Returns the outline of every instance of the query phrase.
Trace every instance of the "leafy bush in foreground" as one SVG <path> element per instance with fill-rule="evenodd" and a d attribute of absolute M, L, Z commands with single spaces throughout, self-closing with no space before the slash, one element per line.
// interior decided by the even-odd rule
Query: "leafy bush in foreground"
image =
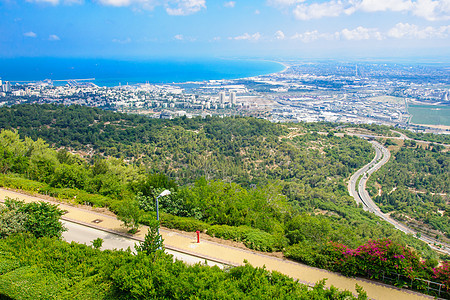
<path fill-rule="evenodd" d="M 263 268 L 254 268 L 248 264 L 223 271 L 218 268 L 198 264 L 189 266 L 179 261 L 174 262 L 172 256 L 157 251 L 155 256 L 149 256 L 143 253 L 134 256 L 130 251 L 101 251 L 85 245 L 64 242 L 56 239 L 46 238 L 38 239 L 30 235 L 16 235 L 0 240 L 0 267 L 6 262 L 10 268 L 0 268 L 0 295 L 17 299 L 30 299 L 30 294 L 36 297 L 33 299 L 350 299 L 356 299 L 349 291 L 342 292 L 333 287 L 329 289 L 324 287 L 324 281 L 319 282 L 313 289 L 302 285 L 290 278 L 277 272 L 269 272 Z M 365 293 L 358 287 L 360 294 L 358 299 L 367 299 Z"/>
<path fill-rule="evenodd" d="M 63 213 L 64 212 L 55 205 L 44 202 L 36 202 L 26 203 L 22 201 L 6 198 L 4 205 L 0 205 L 0 238 L 8 236 L 15 233 L 28 232 L 37 237 L 55 237 L 60 238 L 63 231 L 66 230 L 59 220 Z"/>

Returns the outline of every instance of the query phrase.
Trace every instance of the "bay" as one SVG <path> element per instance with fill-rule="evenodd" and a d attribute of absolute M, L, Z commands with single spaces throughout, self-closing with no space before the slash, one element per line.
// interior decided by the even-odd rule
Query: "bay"
<path fill-rule="evenodd" d="M 97 85 L 109 87 L 128 84 L 145 83 L 167 83 L 211 80 L 234 79 L 274 73 L 284 70 L 284 65 L 273 61 L 255 60 L 209 59 L 184 60 L 180 59 L 150 60 L 120 60 L 106 59 L 47 58 L 0 58 L 0 79 L 13 82 L 51 80 L 62 80 L 95 78 L 92 82 Z"/>

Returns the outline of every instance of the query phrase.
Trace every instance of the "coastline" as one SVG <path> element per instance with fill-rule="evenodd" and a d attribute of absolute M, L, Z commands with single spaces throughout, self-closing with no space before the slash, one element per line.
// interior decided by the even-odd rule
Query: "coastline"
<path fill-rule="evenodd" d="M 275 72 L 265 73 L 267 74 L 262 74 L 251 76 L 241 77 L 230 79 L 218 79 L 221 80 L 239 80 L 248 79 L 260 76 L 268 76 L 286 72 L 290 67 L 290 65 L 288 65 L 285 63 L 278 61 L 274 60 L 260 59 L 231 59 L 237 61 L 237 60 L 252 61 L 261 62 L 266 62 L 275 63 L 283 66 L 284 68 L 283 70 Z M 202 81 L 198 81 L 196 82 L 200 82 Z"/>
<path fill-rule="evenodd" d="M 267 74 L 257 75 L 260 76 L 265 76 L 279 73 L 283 73 L 287 71 L 291 66 L 281 61 L 269 59 L 254 59 L 254 61 L 264 61 L 278 64 L 283 66 L 285 68 L 282 70 L 277 72 L 269 73 L 271 74 Z"/>
<path fill-rule="evenodd" d="M 282 71 L 273 73 L 273 74 L 282 73 L 286 72 L 291 66 L 283 62 L 275 61 L 270 61 L 272 62 L 280 64 L 284 66 L 284 69 Z"/>
<path fill-rule="evenodd" d="M 241 59 L 235 58 L 237 59 L 226 59 L 229 60 L 237 61 L 241 60 L 244 61 L 263 62 L 268 62 L 278 64 L 283 66 L 284 68 L 283 70 L 275 72 L 273 72 L 251 76 L 239 77 L 231 79 L 217 79 L 220 80 L 239 80 L 252 78 L 260 76 L 268 76 L 280 73 L 283 73 L 287 71 L 290 67 L 290 65 L 287 65 L 287 64 L 280 61 L 265 59 Z M 202 82 L 200 81 L 195 81 L 198 82 Z"/>
<path fill-rule="evenodd" d="M 1 79 L 16 83 L 37 83 L 47 81 L 54 82 L 58 85 L 64 85 L 76 78 L 95 78 L 91 83 L 98 86 L 113 87 L 150 83 L 151 84 L 177 84 L 191 82 L 200 82 L 212 80 L 234 80 L 274 74 L 286 71 L 289 66 L 279 61 L 259 59 L 225 58 L 208 58 L 177 60 L 166 59 L 150 60 L 128 61 L 109 59 L 57 58 L 16 58 L 4 61 L 0 66 L 2 70 Z M 36 70 L 31 72 L 28 70 Z"/>
<path fill-rule="evenodd" d="M 268 76 L 280 73 L 284 73 L 286 71 L 290 68 L 290 66 L 282 62 L 273 60 L 255 59 L 226 59 L 228 60 L 237 61 L 241 60 L 245 61 L 262 62 L 266 62 L 275 63 L 283 66 L 285 68 L 284 69 L 280 71 L 272 72 L 261 74 L 250 76 L 240 77 L 225 79 L 216 79 L 196 80 L 198 81 L 192 80 L 177 82 L 155 83 L 152 84 L 163 84 L 161 85 L 167 84 L 174 85 L 181 84 L 179 85 L 186 84 L 198 84 L 207 81 L 212 81 L 212 80 L 216 81 L 237 80 L 249 79 L 252 78 L 260 76 Z M 145 82 L 141 82 L 132 84 L 130 85 L 138 85 L 145 84 Z M 111 86 L 114 87 L 120 87 L 118 86 Z"/>
<path fill-rule="evenodd" d="M 437 125 L 421 124 L 411 123 L 412 125 L 424 127 L 435 129 L 441 130 L 444 131 L 450 131 L 450 126 L 444 125 Z"/>

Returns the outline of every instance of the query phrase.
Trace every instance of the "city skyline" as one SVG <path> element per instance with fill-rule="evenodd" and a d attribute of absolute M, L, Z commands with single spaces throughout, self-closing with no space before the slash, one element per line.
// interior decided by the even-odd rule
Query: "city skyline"
<path fill-rule="evenodd" d="M 417 56 L 447 61 L 450 53 L 450 0 L 342 0 L 318 1 L 296 0 L 240 1 L 176 0 L 104 0 L 94 1 L 72 0 L 0 0 L 0 57 L 45 56 L 72 57 L 131 57 L 144 58 L 210 56 L 290 58 L 378 58 L 387 57 L 412 58 Z"/>

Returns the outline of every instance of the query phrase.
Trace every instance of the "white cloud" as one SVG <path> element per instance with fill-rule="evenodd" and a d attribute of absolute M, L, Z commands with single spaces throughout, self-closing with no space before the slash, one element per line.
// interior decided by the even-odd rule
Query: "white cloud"
<path fill-rule="evenodd" d="M 128 6 L 132 4 L 132 0 L 99 0 L 100 3 L 107 6 L 113 6 L 117 7 Z"/>
<path fill-rule="evenodd" d="M 178 16 L 187 15 L 195 13 L 199 11 L 203 8 L 206 8 L 205 0 L 168 0 L 165 5 L 166 7 L 166 12 L 170 15 L 174 15 Z"/>
<path fill-rule="evenodd" d="M 60 40 L 59 36 L 58 36 L 54 34 L 50 35 L 49 34 L 48 40 L 51 41 L 58 41 Z"/>
<path fill-rule="evenodd" d="M 107 6 L 121 7 L 130 6 L 134 9 L 138 10 L 140 9 L 149 10 L 153 10 L 156 6 L 160 4 L 158 0 L 96 0 L 101 4 Z M 85 1 L 83 0 L 64 0 L 67 1 Z"/>
<path fill-rule="evenodd" d="M 305 43 L 307 43 L 315 41 L 320 39 L 329 40 L 334 40 L 339 39 L 339 33 L 332 33 L 334 34 L 328 33 L 320 33 L 320 32 L 316 30 L 311 30 L 313 31 L 307 31 L 303 33 L 297 33 L 290 38 L 294 40 L 299 40 Z"/>
<path fill-rule="evenodd" d="M 266 2 L 270 5 L 275 6 L 289 6 L 300 3 L 305 2 L 305 0 L 269 0 Z"/>
<path fill-rule="evenodd" d="M 450 37 L 450 25 L 437 27 L 437 28 L 429 26 L 421 29 L 417 25 L 405 23 L 399 23 L 389 30 L 387 34 L 390 37 L 400 39 L 404 38 L 411 39 L 444 39 Z"/>
<path fill-rule="evenodd" d="M 450 0 L 331 0 L 323 2 L 316 2 L 310 3 L 303 0 L 268 0 L 267 3 L 273 6 L 282 8 L 284 10 L 287 8 L 292 10 L 293 15 L 300 20 L 306 20 L 317 19 L 325 17 L 335 17 L 343 15 L 350 15 L 360 11 L 368 13 L 387 11 L 408 13 L 431 21 L 442 20 L 450 20 Z"/>
<path fill-rule="evenodd" d="M 390 37 L 397 38 L 403 38 L 407 36 L 414 36 L 418 29 L 418 26 L 414 25 L 411 25 L 407 23 L 406 24 L 402 23 L 398 23 L 395 27 L 391 28 L 388 32 L 388 36 Z"/>
<path fill-rule="evenodd" d="M 224 6 L 230 8 L 234 8 L 236 3 L 234 2 L 236 1 L 227 1 L 229 2 L 226 2 L 225 1 Z"/>
<path fill-rule="evenodd" d="M 413 8 L 413 14 L 419 17 L 425 18 L 430 21 L 443 20 L 450 20 L 450 0 L 439 0 L 435 1 L 431 0 L 417 0 Z"/>
<path fill-rule="evenodd" d="M 261 14 L 260 13 L 260 12 L 257 8 L 257 11 L 256 9 L 254 13 L 257 15 Z"/>
<path fill-rule="evenodd" d="M 367 12 L 386 11 L 390 10 L 391 11 L 406 11 L 412 9 L 413 5 L 412 1 L 410 0 L 362 0 L 360 4 L 356 6 L 361 10 Z"/>
<path fill-rule="evenodd" d="M 183 41 L 192 42 L 196 41 L 196 38 L 182 35 L 183 34 L 178 34 L 173 37 L 173 38 L 178 41 Z"/>
<path fill-rule="evenodd" d="M 26 0 L 27 2 L 38 3 L 42 3 L 46 4 L 57 5 L 61 3 L 66 4 L 64 5 L 82 4 L 84 3 L 84 0 L 61 0 L 63 1 L 57 0 Z"/>
<path fill-rule="evenodd" d="M 64 0 L 64 4 L 67 5 L 79 5 L 84 4 L 84 0 Z"/>
<path fill-rule="evenodd" d="M 414 14 L 420 17 L 422 17 L 426 19 L 432 20 L 436 18 L 436 12 L 435 12 L 439 5 L 438 1 L 426 0 L 418 0 L 415 6 L 414 10 Z"/>
<path fill-rule="evenodd" d="M 255 41 L 260 39 L 261 38 L 261 34 L 258 32 L 252 35 L 252 40 L 256 40 Z"/>
<path fill-rule="evenodd" d="M 261 34 L 258 32 L 256 33 L 252 35 L 251 35 L 247 33 L 242 34 L 244 35 L 237 36 L 230 39 L 239 40 L 244 40 L 257 41 L 261 38 Z"/>
<path fill-rule="evenodd" d="M 126 7 L 131 6 L 133 9 L 138 10 L 142 9 L 145 10 L 152 10 L 158 6 L 163 6 L 169 15 L 181 16 L 188 15 L 195 13 L 201 10 L 206 8 L 206 0 L 92 0 L 95 2 L 105 6 Z M 83 4 L 86 0 L 25 0 L 29 2 L 41 3 L 45 3 L 49 4 L 56 5 L 63 3 L 67 5 L 78 4 Z M 228 7 L 233 7 L 235 3 L 234 1 L 229 1 L 224 4 L 230 6 Z"/>
<path fill-rule="evenodd" d="M 339 33 L 341 37 L 347 40 L 364 40 L 375 39 L 380 40 L 383 38 L 381 33 L 379 32 L 375 29 L 367 28 L 360 26 L 352 30 L 347 29 L 344 29 Z"/>
<path fill-rule="evenodd" d="M 301 40 L 301 41 L 306 43 L 314 41 L 320 38 L 320 35 L 318 31 L 316 30 L 312 31 L 310 31 L 302 33 L 296 33 L 293 37 L 292 35 L 291 39 L 296 39 Z"/>
<path fill-rule="evenodd" d="M 190 15 L 199 11 L 202 9 L 206 8 L 206 4 L 205 0 L 96 0 L 103 5 L 108 6 L 122 7 L 129 6 L 136 8 L 148 10 L 153 10 L 157 6 L 163 5 L 166 11 L 169 15 L 180 16 Z M 85 1 L 83 0 L 64 0 L 67 1 Z M 52 0 L 45 0 L 50 1 Z"/>
<path fill-rule="evenodd" d="M 332 33 L 322 33 L 317 30 L 308 31 L 301 33 L 297 33 L 289 38 L 293 40 L 298 40 L 307 43 L 319 40 L 331 40 L 357 41 L 378 40 L 382 40 L 387 38 L 404 39 L 446 39 L 450 38 L 450 25 L 446 25 L 438 27 L 434 27 L 430 26 L 426 27 L 420 27 L 413 24 L 403 23 L 399 23 L 386 32 L 381 32 L 376 28 L 366 28 L 362 26 L 359 26 L 354 29 L 349 29 L 345 28 L 339 31 Z"/>
<path fill-rule="evenodd" d="M 31 31 L 29 32 L 27 32 L 23 34 L 26 38 L 27 37 L 36 38 L 37 36 L 37 34 Z"/>
<path fill-rule="evenodd" d="M 280 40 L 284 40 L 285 38 L 285 33 L 284 35 L 283 31 L 279 30 L 275 33 L 275 39 Z"/>
<path fill-rule="evenodd" d="M 27 2 L 42 3 L 46 4 L 57 5 L 59 4 L 59 0 L 27 0 Z"/>
<path fill-rule="evenodd" d="M 129 0 L 99 0 L 100 3 L 107 6 L 114 6 L 116 7 L 127 6 L 131 4 L 131 1 Z"/>
<path fill-rule="evenodd" d="M 112 42 L 120 44 L 126 44 L 131 43 L 131 38 L 127 37 L 129 38 L 124 39 L 120 40 L 122 39 L 113 39 Z"/>
<path fill-rule="evenodd" d="M 341 1 L 329 1 L 331 2 L 318 3 L 314 3 L 309 5 L 305 4 L 301 4 L 296 6 L 293 11 L 295 17 L 300 20 L 305 20 L 316 19 L 324 17 L 336 17 L 340 15 L 345 12 L 345 7 Z"/>

